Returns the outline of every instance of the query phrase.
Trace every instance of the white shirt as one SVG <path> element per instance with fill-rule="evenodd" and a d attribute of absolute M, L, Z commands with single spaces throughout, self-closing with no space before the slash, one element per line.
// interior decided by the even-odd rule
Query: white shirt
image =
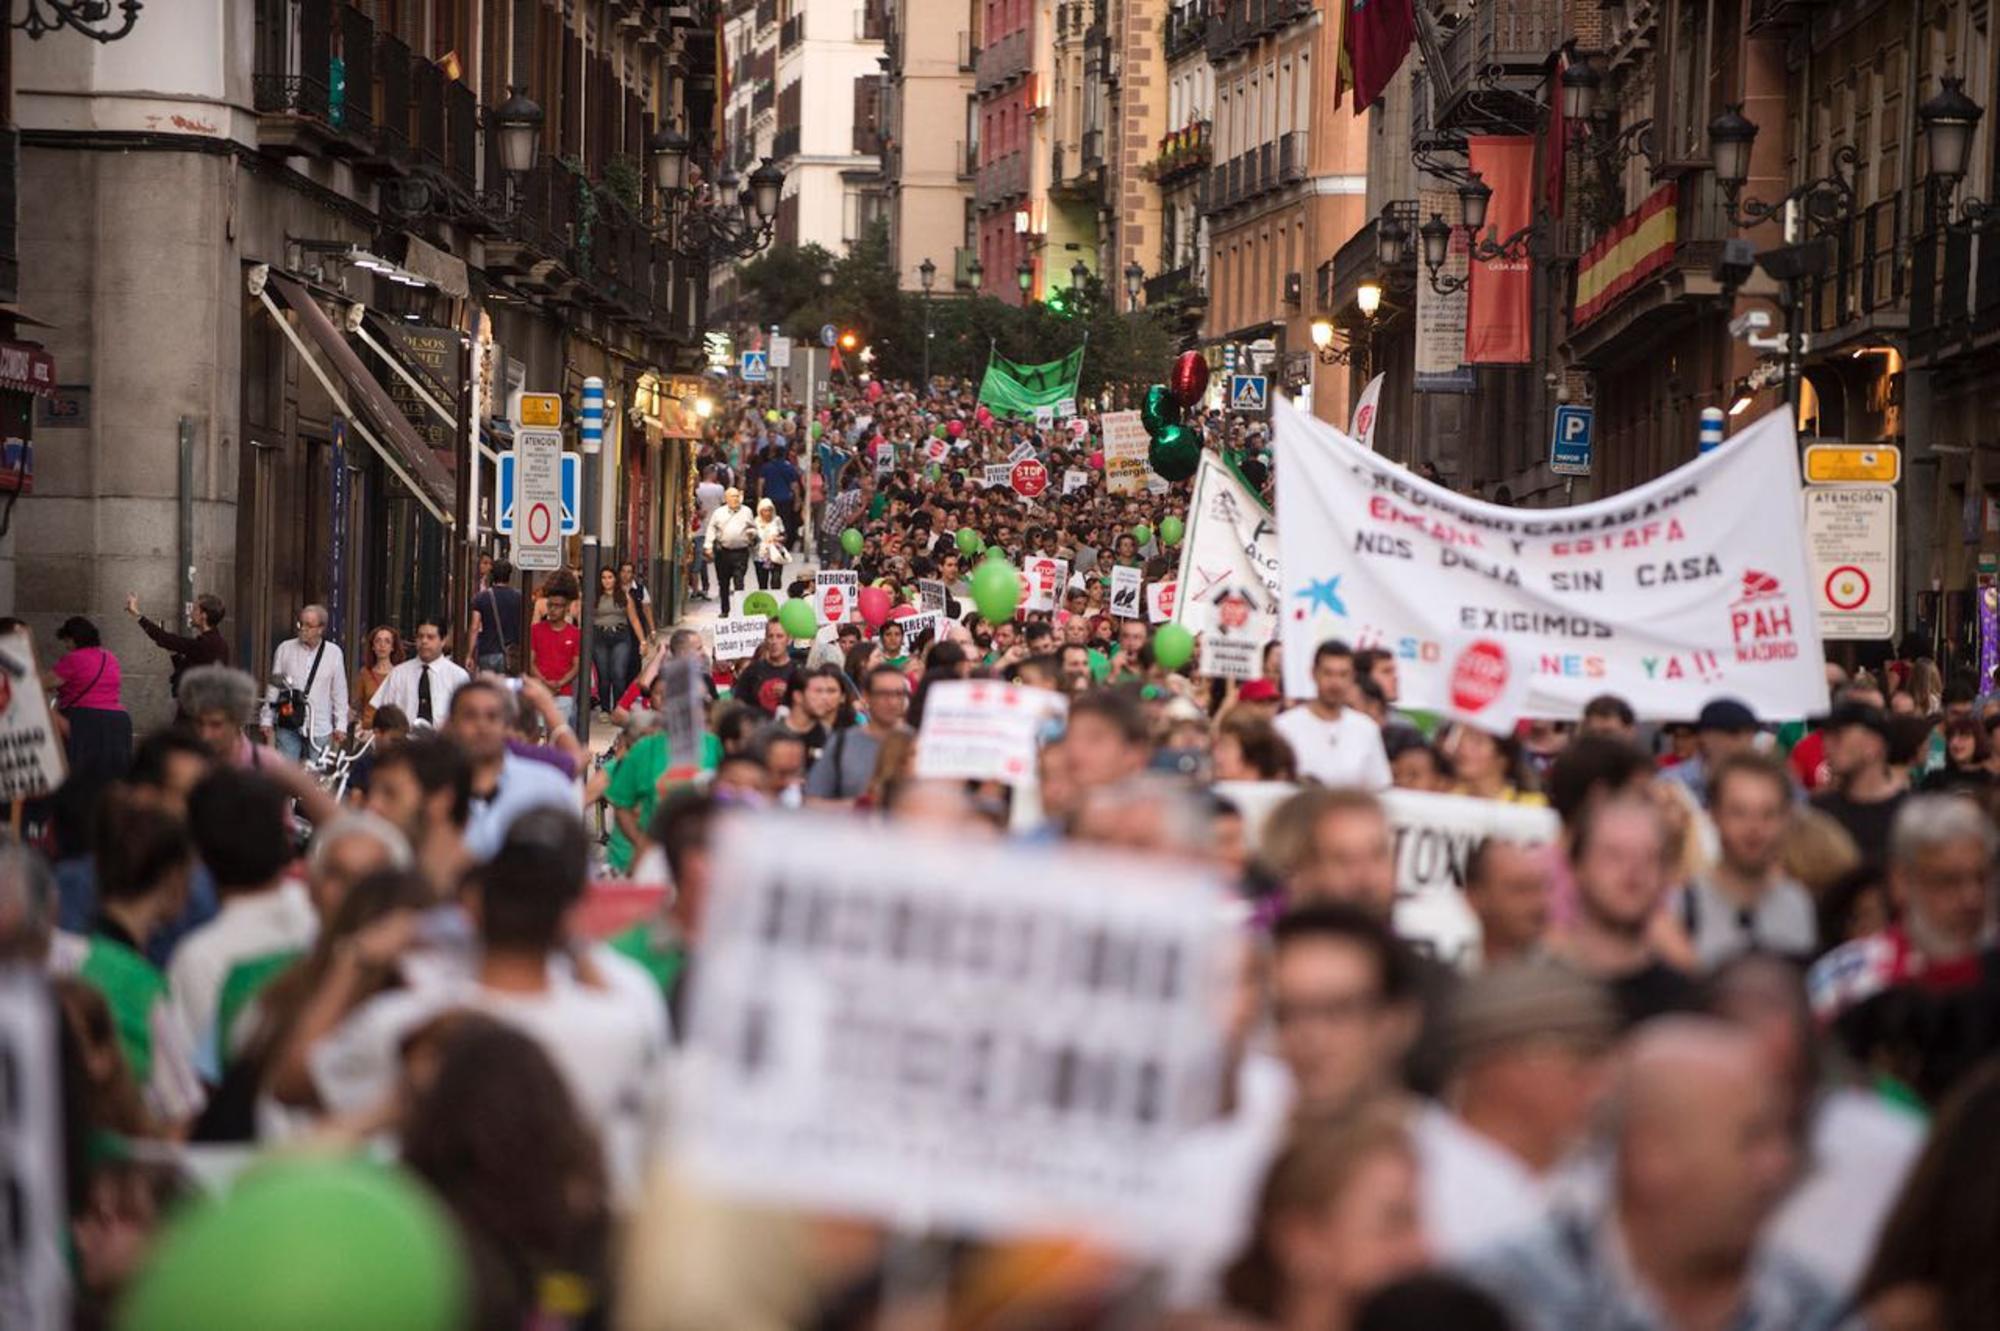
<path fill-rule="evenodd" d="M 1206 1198 L 1203 1218 L 1190 1217 L 1182 1238 L 1164 1257 L 1167 1305 L 1172 1309 L 1210 1307 L 1219 1295 L 1222 1276 L 1254 1222 L 1258 1194 L 1270 1163 L 1285 1142 L 1295 1095 L 1289 1073 L 1275 1057 L 1255 1050 L 1246 1053 L 1237 1068 L 1233 1111 L 1178 1137 L 1163 1165 L 1185 1179 Z"/>
<path fill-rule="evenodd" d="M 564 967 L 551 964 L 548 990 L 532 994 L 493 991 L 464 976 L 382 994 L 354 1011 L 343 1025 L 312 1047 L 309 1061 L 315 1084 L 327 1108 L 337 1114 L 372 1108 L 386 1100 L 401 1079 L 399 1048 L 406 1035 L 440 1012 L 467 1007 L 513 1025 L 536 1041 L 553 1062 L 603 1144 L 607 1170 L 618 1196 L 628 1204 L 638 1197 L 648 1150 L 658 1126 L 664 1068 L 668 1052 L 663 1002 L 654 990 L 655 1015 L 640 1008 L 617 979 L 605 990 L 583 986 Z"/>
<path fill-rule="evenodd" d="M 1426 1103 L 1410 1125 L 1421 1171 L 1420 1192 L 1425 1230 L 1442 1262 L 1460 1262 L 1532 1228 L 1547 1217 L 1549 1198 L 1548 1185 L 1521 1160 L 1496 1143 L 1465 1125 L 1458 1117 L 1436 1103 Z"/>
<path fill-rule="evenodd" d="M 1924 1144 L 1926 1127 L 1919 1117 L 1860 1090 L 1837 1089 L 1819 1099 L 1809 1124 L 1809 1147 L 1798 1183 L 1765 1230 L 1763 1244 L 1803 1264 L 1837 1293 L 1852 1294 L 1874 1250 L 1880 1230 Z"/>
<path fill-rule="evenodd" d="M 704 536 L 704 546 L 711 555 L 716 548 L 747 549 L 751 547 L 757 536 L 756 514 L 746 505 L 739 505 L 734 511 L 725 505 L 715 510 L 706 525 Z"/>
<path fill-rule="evenodd" d="M 416 657 L 396 665 L 370 700 L 375 708 L 393 704 L 402 709 L 413 724 L 419 721 L 419 684 L 426 664 Z M 441 727 L 448 717 L 451 700 L 457 689 L 469 681 L 468 672 L 443 655 L 428 664 L 431 680 L 432 712 L 430 724 Z"/>
<path fill-rule="evenodd" d="M 232 969 L 241 963 L 280 952 L 306 950 L 316 938 L 318 921 L 303 883 L 289 878 L 274 889 L 224 899 L 215 918 L 183 938 L 174 951 L 167 973 L 170 997 L 189 1047 L 195 1051 L 196 1065 L 211 1081 L 220 1081 L 222 1056 L 216 1026 L 221 991 Z"/>
<path fill-rule="evenodd" d="M 575 785 L 551 765 L 511 753 L 505 755 L 497 788 L 491 800 L 473 797 L 463 841 L 469 853 L 483 861 L 498 853 L 514 820 L 523 814 L 539 807 L 556 807 L 578 815 L 581 802 Z"/>
<path fill-rule="evenodd" d="M 290 686 L 306 690 L 308 701 L 308 736 L 316 741 L 322 741 L 335 730 L 346 731 L 349 707 L 348 679 L 342 649 L 330 640 L 321 640 L 325 651 L 316 674 L 313 670 L 313 659 L 320 649 L 308 647 L 296 637 L 280 643 L 274 652 L 270 680 L 260 717 L 260 724 L 267 727 L 274 726 L 272 705 L 282 680 L 290 680 Z"/>
<path fill-rule="evenodd" d="M 711 514 L 725 502 L 725 486 L 712 481 L 704 481 L 697 485 L 695 493 L 698 513 L 705 524 Z"/>
<path fill-rule="evenodd" d="M 1393 781 L 1378 725 L 1356 708 L 1344 707 L 1336 720 L 1322 720 L 1307 706 L 1299 706 L 1279 714 L 1273 725 L 1293 749 L 1300 777 L 1314 779 L 1327 786 L 1354 787 L 1371 791 L 1386 790 Z"/>

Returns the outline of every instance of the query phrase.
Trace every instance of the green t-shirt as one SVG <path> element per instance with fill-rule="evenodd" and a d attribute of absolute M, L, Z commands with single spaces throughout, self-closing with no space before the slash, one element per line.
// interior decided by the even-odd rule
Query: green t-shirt
<path fill-rule="evenodd" d="M 94 933 L 88 940 L 87 950 L 77 976 L 102 994 L 112 1015 L 118 1040 L 135 1082 L 143 1087 L 150 1077 L 153 1057 L 151 1017 L 156 1007 L 167 1002 L 168 986 L 163 973 L 140 953 L 118 941 Z"/>
<path fill-rule="evenodd" d="M 1105 682 L 1109 672 L 1109 658 L 1105 653 L 1094 647 L 1090 647 L 1088 651 L 1092 678 L 1095 683 L 1101 684 Z"/>
<path fill-rule="evenodd" d="M 609 939 L 610 949 L 641 966 L 653 979 L 665 997 L 671 1002 L 674 986 L 687 961 L 686 951 L 678 941 L 668 938 L 653 920 L 639 922 Z"/>
<path fill-rule="evenodd" d="M 218 996 L 215 1047 L 222 1063 L 228 1063 L 234 1043 L 232 1037 L 241 1016 L 276 978 L 305 956 L 304 950 L 286 950 L 253 957 L 237 963 L 227 973 Z"/>
<path fill-rule="evenodd" d="M 604 799 L 615 808 L 633 811 L 642 830 L 649 824 L 658 803 L 658 783 L 669 767 L 666 735 L 657 732 L 640 739 L 613 767 Z M 607 863 L 618 872 L 628 872 L 633 858 L 633 845 L 614 824 L 614 830 L 606 848 Z M 712 772 L 718 768 L 722 754 L 720 741 L 711 733 L 702 736 L 701 772 Z"/>

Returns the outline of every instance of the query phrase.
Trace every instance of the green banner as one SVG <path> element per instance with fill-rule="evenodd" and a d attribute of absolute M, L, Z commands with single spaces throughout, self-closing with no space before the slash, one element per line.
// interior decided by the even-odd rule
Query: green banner
<path fill-rule="evenodd" d="M 998 416 L 1032 417 L 1037 408 L 1053 408 L 1066 399 L 1074 400 L 1077 395 L 1085 347 L 1080 346 L 1062 360 L 1035 365 L 1019 365 L 992 352 L 979 392 L 979 401 Z"/>

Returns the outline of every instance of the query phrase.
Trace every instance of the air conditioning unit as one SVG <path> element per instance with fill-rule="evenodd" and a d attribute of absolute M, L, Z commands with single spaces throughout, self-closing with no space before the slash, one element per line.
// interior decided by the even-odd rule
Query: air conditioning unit
<path fill-rule="evenodd" d="M 1285 304 L 1296 307 L 1302 303 L 1303 293 L 1303 278 L 1301 273 L 1294 271 L 1286 275 L 1284 285 L 1284 300 Z"/>

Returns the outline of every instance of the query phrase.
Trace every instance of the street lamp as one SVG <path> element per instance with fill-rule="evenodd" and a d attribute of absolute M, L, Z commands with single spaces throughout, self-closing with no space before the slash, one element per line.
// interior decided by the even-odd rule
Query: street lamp
<path fill-rule="evenodd" d="M 1024 256 L 1017 264 L 1015 271 L 1019 290 L 1025 299 L 1032 289 L 1034 278 L 1034 270 L 1032 262 Z"/>
<path fill-rule="evenodd" d="M 131 31 L 143 6 L 141 0 L 123 0 L 117 7 L 122 13 L 122 21 L 118 27 L 101 29 L 92 25 L 109 22 L 113 7 L 111 0 L 26 0 L 25 14 L 10 25 L 24 31 L 30 40 L 38 40 L 44 35 L 61 31 L 65 26 L 102 44 L 121 39 Z M 10 0 L 9 17 L 13 6 Z"/>
<path fill-rule="evenodd" d="M 1128 301 L 1128 310 L 1138 310 L 1145 274 L 1144 269 L 1135 261 L 1131 261 L 1124 267 L 1123 274 Z"/>
<path fill-rule="evenodd" d="M 1356 294 L 1357 307 L 1365 317 L 1372 320 L 1380 309 L 1383 297 L 1383 290 L 1380 285 L 1373 283 L 1362 283 L 1357 287 Z"/>
<path fill-rule="evenodd" d="M 1918 108 L 1919 126 L 1925 141 L 1928 170 L 1926 188 L 1934 214 L 1950 225 L 1952 195 L 1967 172 L 1971 137 L 1984 111 L 1963 92 L 1963 80 L 1948 75 L 1941 80 L 1941 89 Z M 1966 223 L 1984 223 L 1997 209 L 1978 198 L 1968 198 L 1960 203 L 1959 217 Z"/>
<path fill-rule="evenodd" d="M 931 297 L 938 266 L 927 256 L 919 266 L 919 276 L 923 299 L 924 324 L 923 369 L 923 384 L 925 395 L 929 393 L 931 381 L 930 359 L 931 355 L 932 329 Z"/>
<path fill-rule="evenodd" d="M 512 86 L 509 97 L 498 108 L 495 118 L 499 136 L 499 153 L 503 170 L 509 174 L 518 177 L 532 171 L 537 159 L 545 116 L 541 107 L 526 95 L 526 86 Z"/>
<path fill-rule="evenodd" d="M 1460 207 L 1460 224 L 1469 233 L 1476 236 L 1484 228 L 1492 194 L 1491 188 L 1484 183 L 1481 173 L 1472 170 L 1457 191 Z"/>
<path fill-rule="evenodd" d="M 758 218 L 767 225 L 775 219 L 778 211 L 784 179 L 784 172 L 775 165 L 772 158 L 766 156 L 759 167 L 750 174 L 749 186 L 753 207 Z"/>
<path fill-rule="evenodd" d="M 1377 223 L 1377 265 L 1385 270 L 1393 270 L 1404 264 L 1409 240 L 1409 230 L 1387 206 Z"/>
<path fill-rule="evenodd" d="M 656 132 L 647 145 L 653 181 L 658 197 L 654 210 L 641 219 L 641 224 L 678 257 L 710 264 L 749 258 L 772 241 L 784 175 L 768 157 L 751 175 L 747 187 L 741 187 L 734 172 L 726 168 L 703 188 L 691 187 L 689 179 L 693 145 L 686 135 L 669 125 Z"/>
<path fill-rule="evenodd" d="M 660 129 L 653 137 L 648 146 L 653 168 L 654 184 L 663 197 L 676 196 L 685 188 L 690 151 L 690 140 L 670 125 Z"/>
<path fill-rule="evenodd" d="M 1072 266 L 1070 272 L 1072 290 L 1080 296 L 1089 277 L 1089 270 L 1087 265 L 1079 258 Z"/>
<path fill-rule="evenodd" d="M 1573 57 L 1565 67 L 1560 77 L 1563 112 L 1565 120 L 1573 122 L 1587 121 L 1594 115 L 1597 97 L 1603 81 L 1602 76 L 1590 61 Z"/>

